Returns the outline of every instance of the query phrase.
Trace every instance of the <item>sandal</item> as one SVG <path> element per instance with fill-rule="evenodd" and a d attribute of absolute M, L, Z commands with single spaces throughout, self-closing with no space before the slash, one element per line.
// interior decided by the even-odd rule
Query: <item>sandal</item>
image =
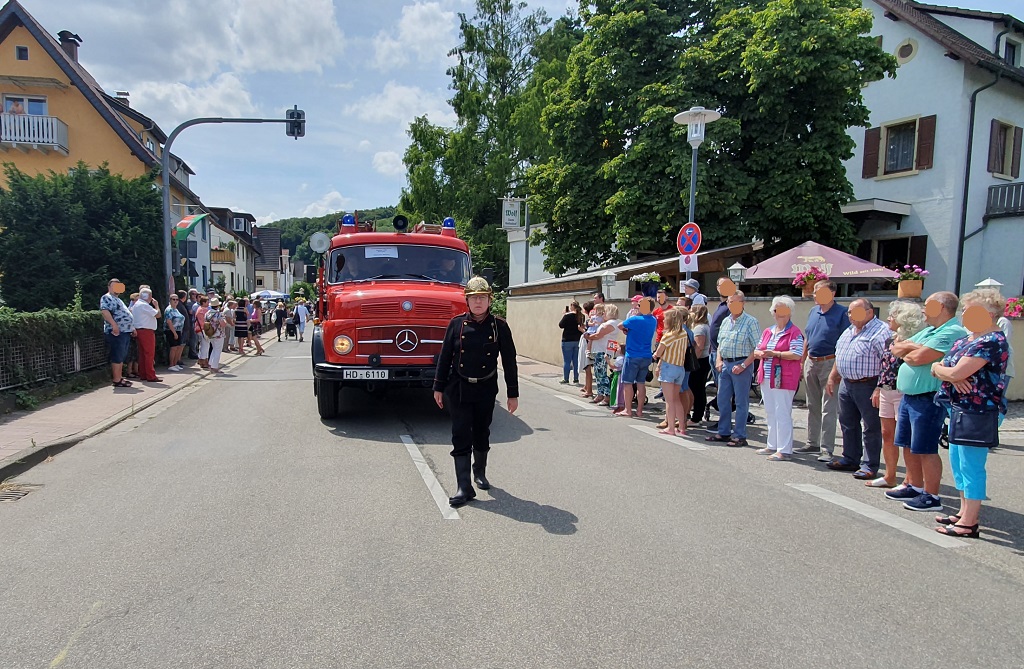
<path fill-rule="evenodd" d="M 884 477 L 879 477 L 868 481 L 866 480 L 864 484 L 865 486 L 875 488 L 894 488 L 896 485 L 888 483 Z"/>
<path fill-rule="evenodd" d="M 731 441 L 731 437 L 727 436 L 723 436 L 716 433 L 712 435 L 705 438 L 705 441 L 712 442 L 718 442 L 727 443 Z"/>
<path fill-rule="evenodd" d="M 949 536 L 963 538 L 979 538 L 980 534 L 978 523 L 972 526 L 964 526 L 955 523 L 934 529 L 937 532 Z M 968 532 L 964 533 L 957 532 L 954 528 L 958 528 L 968 530 Z"/>
<path fill-rule="evenodd" d="M 788 455 L 776 452 L 776 453 L 766 458 L 767 460 L 772 461 L 787 461 L 791 459 Z"/>
<path fill-rule="evenodd" d="M 123 388 L 131 387 L 132 383 L 126 379 L 122 378 L 121 380 L 112 383 L 113 386 Z"/>
<path fill-rule="evenodd" d="M 946 516 L 935 516 L 935 522 L 944 525 L 953 525 L 959 522 L 961 516 L 954 514 Z"/>

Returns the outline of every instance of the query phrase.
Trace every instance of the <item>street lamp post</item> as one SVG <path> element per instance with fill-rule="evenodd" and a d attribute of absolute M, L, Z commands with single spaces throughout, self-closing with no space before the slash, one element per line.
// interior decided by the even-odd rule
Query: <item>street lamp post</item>
<path fill-rule="evenodd" d="M 695 222 L 695 194 L 697 174 L 697 166 L 698 148 L 704 142 L 706 125 L 719 119 L 722 114 L 713 110 L 708 110 L 703 107 L 695 106 L 686 111 L 674 115 L 674 122 L 681 125 L 687 125 L 687 140 L 692 148 L 688 222 Z M 691 272 L 687 272 L 688 279 Z"/>

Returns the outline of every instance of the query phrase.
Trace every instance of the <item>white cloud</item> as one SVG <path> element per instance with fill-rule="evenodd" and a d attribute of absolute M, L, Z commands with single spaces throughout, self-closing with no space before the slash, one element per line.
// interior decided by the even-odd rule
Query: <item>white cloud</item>
<path fill-rule="evenodd" d="M 256 220 L 255 226 L 259 227 L 272 222 L 279 220 L 280 217 L 273 212 L 272 212 L 264 216 L 255 216 Z"/>
<path fill-rule="evenodd" d="M 346 197 L 342 195 L 336 190 L 328 193 L 318 200 L 307 205 L 298 216 L 307 217 L 315 217 L 346 210 L 353 202 L 352 198 Z"/>
<path fill-rule="evenodd" d="M 395 31 L 380 31 L 374 40 L 375 48 L 374 67 L 384 71 L 397 69 L 409 64 L 412 55 L 422 64 L 432 64 L 444 61 L 453 42 L 452 33 L 457 24 L 456 13 L 449 11 L 445 11 L 438 2 L 418 2 L 402 7 L 402 14 Z"/>
<path fill-rule="evenodd" d="M 364 139 L 359 142 L 358 146 L 359 150 L 365 151 L 370 149 L 372 145 L 369 140 Z"/>
<path fill-rule="evenodd" d="M 401 157 L 397 152 L 390 151 L 378 152 L 374 155 L 372 162 L 373 168 L 381 174 L 388 176 L 400 176 L 405 174 L 406 169 Z"/>
<path fill-rule="evenodd" d="M 167 83 L 145 82 L 138 85 L 131 91 L 133 106 L 146 110 L 160 110 L 149 114 L 160 123 L 168 123 L 170 119 L 181 119 L 208 116 L 241 117 L 250 116 L 256 113 L 256 108 L 252 101 L 250 94 L 240 79 L 234 73 L 224 73 L 208 83 L 193 87 L 183 83 Z"/>
<path fill-rule="evenodd" d="M 363 98 L 360 103 L 347 106 L 343 110 L 345 114 L 353 116 L 360 120 L 375 123 L 398 123 L 404 131 L 416 116 L 427 115 L 433 123 L 443 125 L 454 125 L 457 117 L 441 92 L 428 92 L 418 87 L 403 85 L 393 81 L 388 81 L 381 93 Z"/>

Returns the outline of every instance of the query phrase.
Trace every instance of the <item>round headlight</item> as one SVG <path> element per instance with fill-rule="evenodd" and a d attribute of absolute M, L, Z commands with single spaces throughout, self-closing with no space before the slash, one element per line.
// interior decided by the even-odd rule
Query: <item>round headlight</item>
<path fill-rule="evenodd" d="M 350 337 L 343 335 L 339 335 L 334 340 L 333 347 L 335 352 L 340 355 L 345 355 L 351 352 L 353 348 L 353 342 Z"/>

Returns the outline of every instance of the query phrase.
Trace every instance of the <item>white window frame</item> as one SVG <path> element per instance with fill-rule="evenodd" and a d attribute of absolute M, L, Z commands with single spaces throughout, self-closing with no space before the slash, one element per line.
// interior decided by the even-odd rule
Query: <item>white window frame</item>
<path fill-rule="evenodd" d="M 24 114 L 29 115 L 29 101 L 40 103 L 44 106 L 44 113 L 37 115 L 44 116 L 49 115 L 48 102 L 47 96 L 33 95 L 15 95 L 5 94 L 3 97 L 3 109 L 4 113 L 9 113 L 10 106 L 15 101 L 20 101 L 24 109 Z"/>

